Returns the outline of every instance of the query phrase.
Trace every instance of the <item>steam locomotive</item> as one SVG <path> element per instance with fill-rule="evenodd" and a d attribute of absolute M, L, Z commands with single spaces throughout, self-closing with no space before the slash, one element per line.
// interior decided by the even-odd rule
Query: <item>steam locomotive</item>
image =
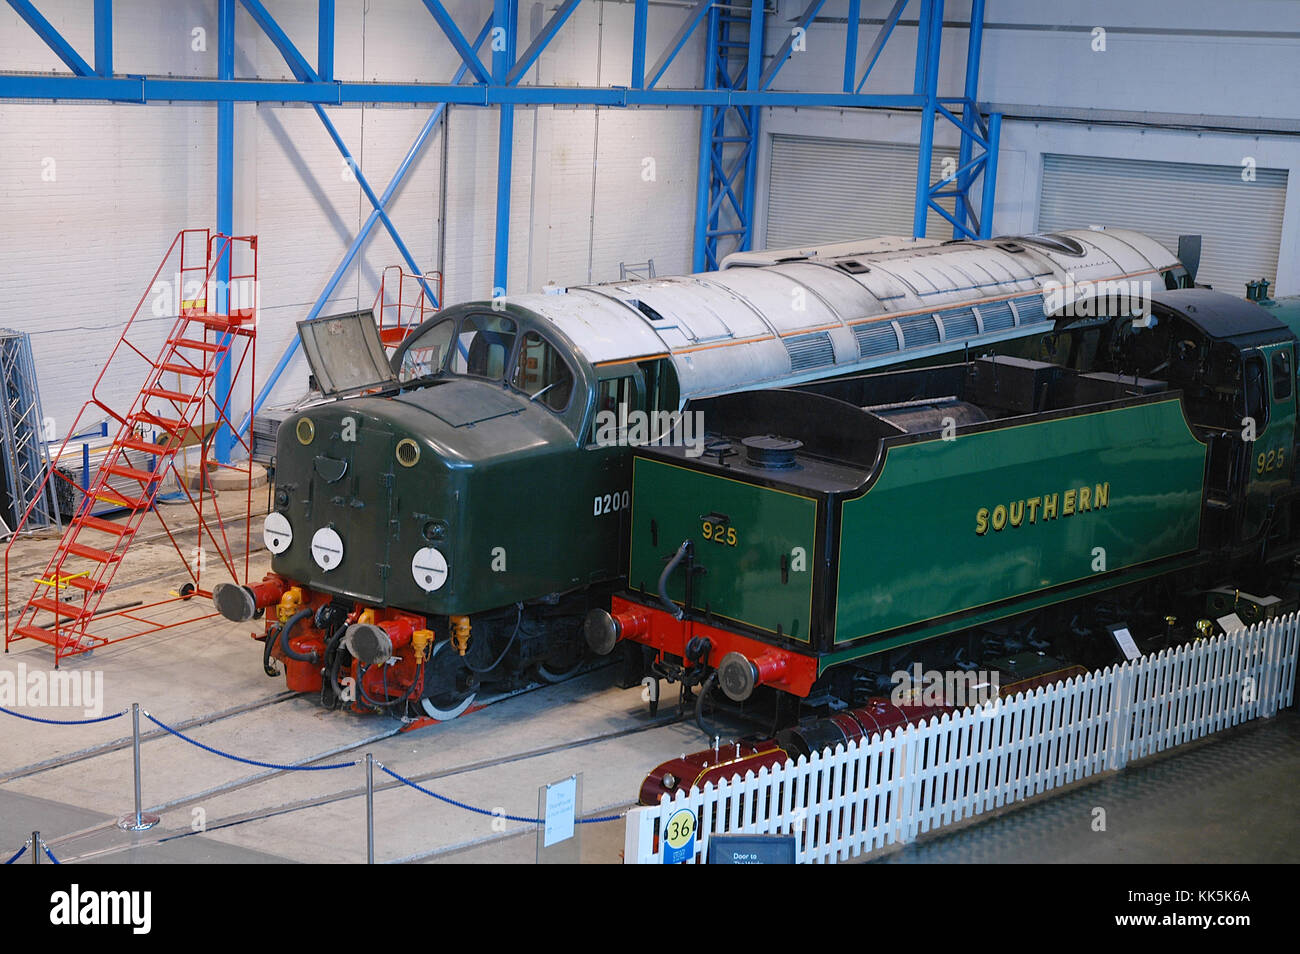
<path fill-rule="evenodd" d="M 972 242 L 881 240 L 732 256 L 717 273 L 565 289 L 453 306 L 418 327 L 389 360 L 367 315 L 304 321 L 299 330 L 323 401 L 284 420 L 278 434 L 274 498 L 262 532 L 273 570 L 256 584 L 223 583 L 214 590 L 215 606 L 231 621 L 263 619 L 264 666 L 270 675 L 282 664 L 290 690 L 320 693 L 324 705 L 446 720 L 467 711 L 482 687 L 510 688 L 531 680 L 563 679 L 584 661 L 583 620 L 592 609 L 606 611 L 627 572 L 632 484 L 633 416 L 650 442 L 679 434 L 686 402 L 753 388 L 783 388 L 880 367 L 952 361 L 974 352 L 1036 350 L 1053 325 L 1045 310 L 1044 290 L 1080 281 L 1141 280 L 1172 288 L 1189 282 L 1188 270 L 1162 245 L 1135 231 L 1079 231 Z"/>
<path fill-rule="evenodd" d="M 670 445 L 635 449 L 627 590 L 588 614 L 584 629 L 592 649 L 605 654 L 621 643 L 645 647 L 654 676 L 719 689 L 736 704 L 764 692 L 792 705 L 814 699 L 835 711 L 870 703 L 904 665 L 1005 670 L 1009 651 L 1059 652 L 1032 632 L 1079 637 L 1060 657 L 1097 666 L 1118 657 L 1103 629 L 1107 622 L 1165 643 L 1189 640 L 1232 612 L 1247 624 L 1284 613 L 1300 543 L 1300 483 L 1297 479 L 1296 350 L 1300 300 L 1248 301 L 1200 287 L 1154 292 L 1139 314 L 1059 315 L 1047 340 L 1056 361 L 993 355 L 947 365 L 847 377 L 794 389 L 750 391 L 692 402 L 708 423 L 709 444 L 697 459 Z M 1174 605 L 1194 608 L 1181 619 L 1169 612 Z M 1107 619 L 1089 618 L 1098 606 L 1109 606 Z"/>

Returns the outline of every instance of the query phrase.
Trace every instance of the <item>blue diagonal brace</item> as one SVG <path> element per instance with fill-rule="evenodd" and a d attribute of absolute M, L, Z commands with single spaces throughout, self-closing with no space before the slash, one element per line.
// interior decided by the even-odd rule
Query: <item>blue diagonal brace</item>
<path fill-rule="evenodd" d="M 907 0 L 896 0 L 894 6 L 882 25 L 867 55 L 867 64 L 855 88 L 855 92 L 860 92 L 867 80 L 886 42 L 899 21 Z M 923 32 L 918 26 L 918 45 L 926 41 Z"/>
<path fill-rule="evenodd" d="M 709 11 L 714 0 L 698 0 L 695 6 L 689 13 L 676 34 L 656 63 L 649 71 L 650 77 L 646 84 L 646 88 L 653 88 L 685 44 L 687 40 Z"/>
<path fill-rule="evenodd" d="M 480 60 L 476 51 L 470 45 L 440 0 L 424 0 L 424 4 L 452 43 L 466 65 L 480 84 L 489 85 L 490 79 Z"/>
<path fill-rule="evenodd" d="M 371 213 L 308 313 L 306 320 L 312 320 L 319 316 L 325 305 L 364 246 L 373 228 L 380 220 L 380 213 L 376 210 Z M 445 112 L 446 104 L 441 102 L 433 111 L 400 164 L 380 200 L 385 207 L 395 194 Z M 294 336 L 255 399 L 254 412 L 260 411 L 300 346 L 300 338 Z M 494 19 L 489 15 L 472 48 L 477 51 L 488 37 Z M 236 432 L 242 437 L 247 431 L 251 422 L 250 415 L 245 415 Z M 462 64 L 452 80 L 453 85 L 462 81 L 469 68 Z M 442 305 L 436 296 L 429 296 L 436 305 Z"/>
<path fill-rule="evenodd" d="M 533 41 L 510 70 L 506 77 L 506 85 L 516 85 L 528 71 L 550 42 L 578 6 L 581 0 L 566 0 L 555 12 Z"/>
<path fill-rule="evenodd" d="M 9 4 L 15 11 L 37 34 L 54 53 L 78 76 L 92 76 L 96 71 L 85 61 L 58 31 L 36 8 L 29 0 L 8 0 Z"/>
<path fill-rule="evenodd" d="M 790 56 L 796 39 L 796 31 L 806 31 L 808 26 L 815 17 L 824 4 L 826 0 L 810 0 L 809 4 L 797 21 L 795 26 L 762 75 L 758 84 L 758 89 L 767 89 L 777 73 Z M 849 30 L 856 33 L 856 21 L 849 24 Z"/>

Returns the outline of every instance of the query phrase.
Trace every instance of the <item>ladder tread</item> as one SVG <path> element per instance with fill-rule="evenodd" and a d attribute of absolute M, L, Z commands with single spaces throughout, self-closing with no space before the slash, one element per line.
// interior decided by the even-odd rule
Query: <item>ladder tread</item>
<path fill-rule="evenodd" d="M 82 526 L 117 536 L 125 536 L 134 532 L 128 525 L 114 522 L 87 514 L 77 518 L 76 522 Z"/>
<path fill-rule="evenodd" d="M 228 350 L 227 347 L 218 343 L 208 342 L 203 340 L 181 337 L 179 338 L 168 339 L 168 344 L 178 347 L 190 348 L 214 353 Z"/>
<path fill-rule="evenodd" d="M 76 619 L 93 615 L 93 611 L 86 608 L 61 601 L 42 597 L 34 597 L 29 602 L 29 606 L 45 610 L 59 615 Z"/>
<path fill-rule="evenodd" d="M 159 365 L 161 371 L 194 377 L 206 378 L 214 376 L 214 371 L 204 368 L 193 367 L 189 365 L 170 362 L 166 362 Z"/>
<path fill-rule="evenodd" d="M 124 447 L 159 457 L 168 456 L 173 450 L 170 446 L 156 443 L 136 438 L 125 438 L 119 442 Z"/>
<path fill-rule="evenodd" d="M 187 404 L 197 399 L 198 395 L 190 394 L 159 387 L 145 389 L 144 393 L 150 396 L 162 398 L 171 401 L 183 403 Z"/>
<path fill-rule="evenodd" d="M 78 543 L 74 541 L 65 543 L 61 542 L 61 548 L 68 553 L 101 563 L 118 562 L 123 555 Z"/>
<path fill-rule="evenodd" d="M 108 486 L 103 486 L 91 491 L 91 496 L 99 500 L 120 507 L 133 510 L 145 509 L 151 506 L 151 501 L 149 497 L 129 498 Z"/>
<path fill-rule="evenodd" d="M 103 469 L 109 473 L 134 479 L 147 484 L 155 482 L 163 476 L 162 471 L 147 471 L 121 464 L 106 464 Z"/>

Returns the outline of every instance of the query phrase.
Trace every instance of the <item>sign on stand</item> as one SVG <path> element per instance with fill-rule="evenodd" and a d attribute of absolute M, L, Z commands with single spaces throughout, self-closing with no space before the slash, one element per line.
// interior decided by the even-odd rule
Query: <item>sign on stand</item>
<path fill-rule="evenodd" d="M 575 821 L 581 809 L 582 775 L 578 773 L 561 780 L 540 786 L 538 815 L 543 820 L 538 830 L 537 860 L 539 864 L 575 864 L 580 862 L 580 830 Z"/>

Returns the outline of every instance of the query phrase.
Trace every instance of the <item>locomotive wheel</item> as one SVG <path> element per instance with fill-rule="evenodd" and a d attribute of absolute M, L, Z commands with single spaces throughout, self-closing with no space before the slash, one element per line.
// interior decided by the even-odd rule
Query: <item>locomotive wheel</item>
<path fill-rule="evenodd" d="M 421 707 L 428 716 L 443 722 L 453 720 L 465 712 L 474 702 L 477 694 L 476 690 L 465 691 L 459 688 L 459 677 L 465 672 L 462 659 L 452 646 L 450 640 L 443 640 L 435 644 L 426 666 L 426 694 L 421 700 Z"/>
<path fill-rule="evenodd" d="M 578 644 L 567 650 L 555 653 L 543 662 L 536 664 L 535 669 L 536 675 L 541 681 L 551 684 L 562 682 L 573 676 L 586 660 L 587 656 L 586 645 Z"/>

